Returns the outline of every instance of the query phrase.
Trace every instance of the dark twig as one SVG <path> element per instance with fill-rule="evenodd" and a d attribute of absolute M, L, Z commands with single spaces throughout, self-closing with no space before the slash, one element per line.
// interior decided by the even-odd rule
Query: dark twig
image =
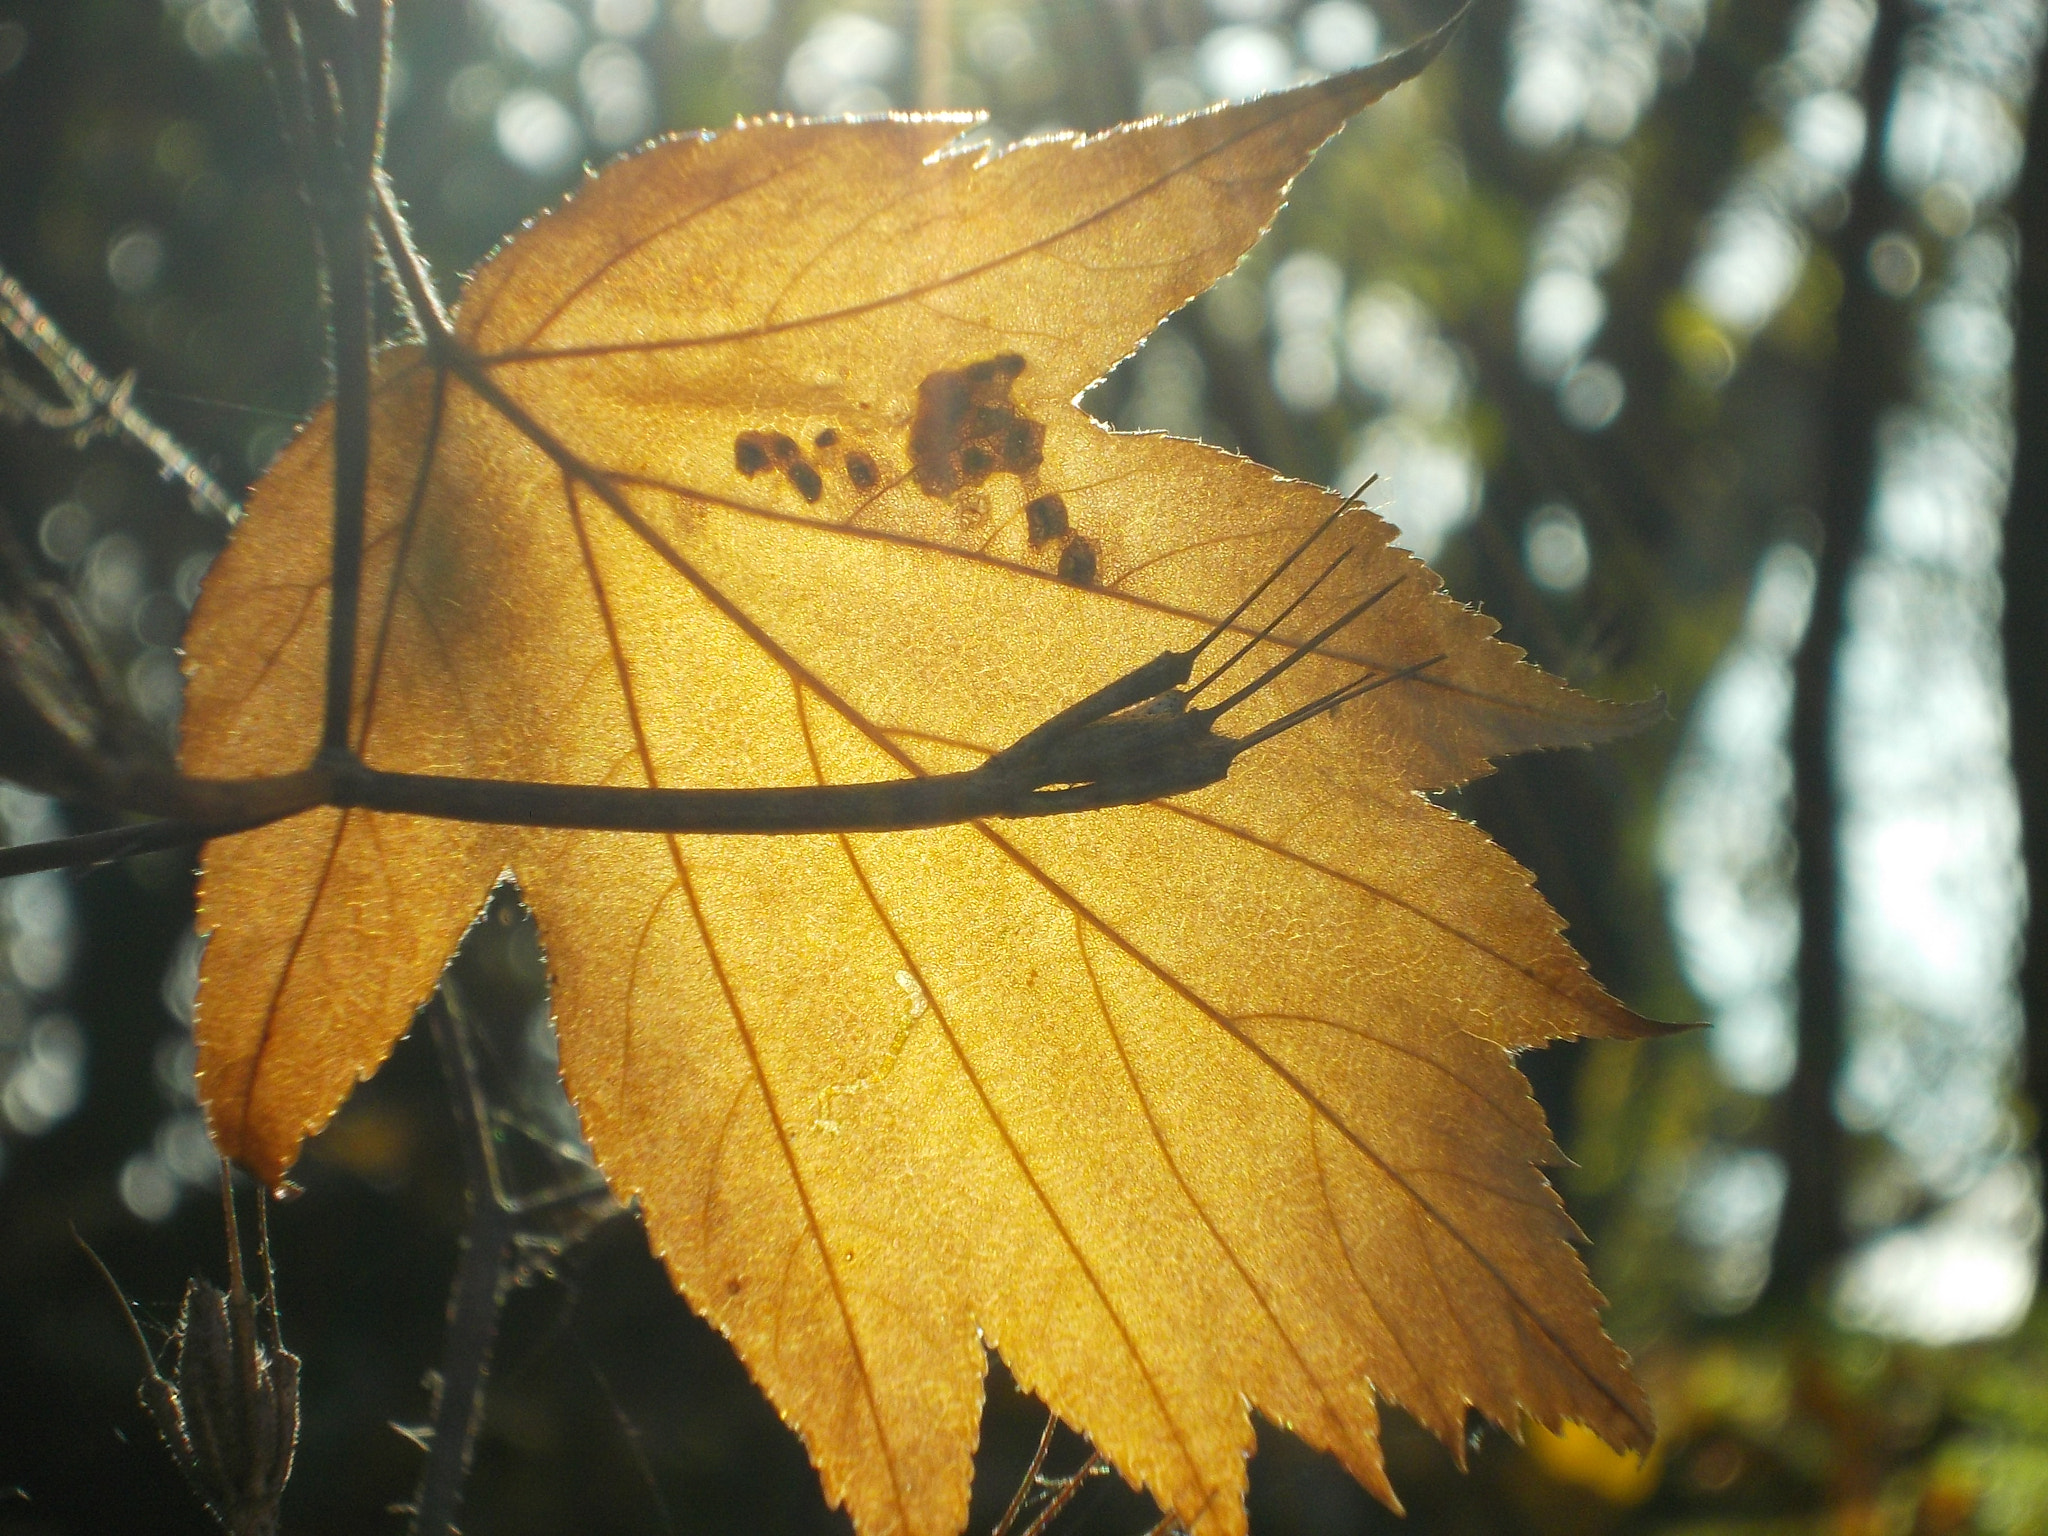
<path fill-rule="evenodd" d="M 330 763 L 348 762 L 370 452 L 370 406 L 373 347 L 370 280 L 371 218 L 384 131 L 391 22 L 389 0 L 365 0 L 347 9 L 337 0 L 257 0 L 258 22 L 289 150 L 313 224 L 327 306 L 334 380 L 331 580 L 321 756 Z"/>
<path fill-rule="evenodd" d="M 174 846 L 182 838 L 229 835 L 325 805 L 477 822 L 602 830 L 773 835 L 790 833 L 905 830 L 981 819 L 1038 817 L 1152 800 L 1201 788 L 1222 780 L 1239 754 L 1352 698 L 1394 683 L 1423 680 L 1440 656 L 1356 679 L 1240 738 L 1217 734 L 1216 723 L 1360 617 L 1394 588 L 1392 583 L 1350 606 L 1305 641 L 1288 643 L 1287 654 L 1218 705 L 1194 709 L 1187 683 L 1195 662 L 1243 613 L 1231 615 L 1188 649 L 1159 655 L 1063 710 L 973 770 L 858 784 L 736 789 L 676 789 L 504 781 L 386 772 L 352 760 L 266 780 L 210 781 L 179 778 L 147 784 L 147 808 L 167 819 L 125 832 L 0 851 L 0 875 L 118 856 L 128 835 L 140 846 Z M 1330 525 L 1327 520 L 1287 557 L 1288 565 Z"/>
<path fill-rule="evenodd" d="M 299 166 L 313 215 L 327 294 L 334 376 L 331 580 L 322 757 L 337 764 L 348 759 L 370 455 L 370 404 L 373 346 L 370 294 L 371 219 L 376 171 L 383 138 L 391 20 L 388 0 L 369 0 L 347 9 L 334 0 L 284 0 L 269 7 L 263 33 L 284 56 L 272 60 L 285 118 L 303 137 Z"/>
<path fill-rule="evenodd" d="M 583 1154 L 569 1153 L 544 1137 L 557 1176 L 531 1191 L 511 1189 L 498 1152 L 501 1140 L 530 1133 L 519 1115 L 494 1105 L 487 1047 L 525 1023 L 523 1006 L 487 1015 L 477 1012 L 461 982 L 463 960 L 425 1011 L 458 1135 L 469 1211 L 448 1307 L 448 1325 L 429 1423 L 423 1430 L 402 1430 L 427 1451 L 413 1503 L 412 1536 L 446 1536 L 453 1531 L 483 1414 L 500 1313 L 508 1293 L 536 1274 L 550 1272 L 551 1261 L 605 1212 L 616 1212 L 604 1180 Z M 549 1073 L 549 1086 L 559 1095 L 559 1082 Z"/>
<path fill-rule="evenodd" d="M 57 407 L 0 365 L 0 418 L 24 419 L 49 430 L 67 432 L 80 443 L 100 435 L 124 435 L 154 456 L 164 477 L 179 484 L 195 506 L 233 523 L 241 514 L 240 504 L 188 451 L 133 403 L 135 374 L 109 379 L 72 343 L 13 275 L 0 265 L 0 326 L 32 357 L 66 399 Z"/>
<path fill-rule="evenodd" d="M 263 54 L 281 129 L 295 181 L 310 210 L 312 203 L 312 187 L 317 179 L 314 148 L 315 138 L 306 57 L 301 32 L 287 0 L 255 0 L 255 10 Z"/>
<path fill-rule="evenodd" d="M 994 1536 L 1008 1536 L 1039 1484 L 1044 1465 L 1051 1448 L 1059 1422 L 1056 1415 L 1048 1413 L 1039 1441 L 1029 1465 L 1010 1503 L 994 1528 Z"/>
<path fill-rule="evenodd" d="M 92 799 L 125 772 L 171 772 L 161 737 L 136 716 L 68 593 L 40 576 L 5 524 L 0 522 L 0 658 L 0 775 L 54 795 Z"/>
<path fill-rule="evenodd" d="M 1073 1473 L 1058 1477 L 1048 1476 L 1044 1470 L 1058 1424 L 1057 1417 L 1050 1413 L 1029 1466 L 1001 1519 L 993 1529 L 992 1536 L 1042 1536 L 1091 1480 L 1113 1471 L 1110 1463 L 1092 1449 L 1086 1461 Z"/>
<path fill-rule="evenodd" d="M 499 1196 L 489 1116 L 464 1024 L 445 993 L 428 1005 L 427 1018 L 456 1121 L 470 1208 L 449 1302 L 447 1330 L 426 1443 L 427 1454 L 413 1502 L 412 1536 L 452 1536 L 483 1411 L 485 1386 L 505 1296 L 513 1285 L 520 1213 Z"/>
<path fill-rule="evenodd" d="M 380 168 L 374 189 L 373 216 L 379 247 L 403 308 L 429 350 L 438 354 L 453 338 L 453 323 L 435 286 L 425 257 L 419 252 L 392 185 Z"/>
<path fill-rule="evenodd" d="M 620 1400 L 610 1377 L 592 1356 L 586 1346 L 581 1351 L 581 1359 L 592 1381 L 597 1387 L 612 1415 L 614 1422 L 645 1488 L 662 1536 L 675 1536 L 676 1528 L 674 1516 L 646 1448 L 642 1431 Z"/>
<path fill-rule="evenodd" d="M 0 849 L 0 879 L 51 869 L 89 867 L 142 854 L 198 845 L 209 838 L 251 828 L 206 827 L 186 820 L 158 820 L 119 826 L 99 831 Z M 267 818 L 250 826 L 267 824 Z"/>
<path fill-rule="evenodd" d="M 330 299 L 335 351 L 333 559 L 322 742 L 315 766 L 295 774 L 239 781 L 196 781 L 162 768 L 111 774 L 82 797 L 103 811 L 159 817 L 141 825 L 0 852 L 0 875 L 81 864 L 256 828 L 315 807 L 349 807 L 491 823 L 610 830 L 759 834 L 910 829 L 995 817 L 1034 817 L 1153 800 L 1220 781 L 1239 753 L 1368 689 L 1342 689 L 1240 741 L 1214 734 L 1215 720 L 1291 667 L 1386 594 L 1369 597 L 1217 707 L 1190 710 L 1190 668 L 1363 493 L 1355 491 L 1194 648 L 1159 656 L 1056 715 L 972 772 L 923 776 L 906 757 L 904 779 L 869 784 L 685 790 L 498 781 L 385 772 L 361 763 L 349 746 L 369 447 L 369 257 L 371 234 L 434 363 L 463 381 L 630 525 L 638 516 L 609 477 L 583 462 L 495 384 L 487 364 L 459 342 L 378 161 L 389 44 L 389 0 L 257 0 L 258 16 L 287 140 L 314 219 Z M 1260 629 L 1224 669 L 1264 639 L 1320 584 L 1318 580 Z M 1395 671 L 1371 687 L 1415 677 L 1434 660 Z M 766 650 L 786 661 L 772 641 L 732 614 Z"/>

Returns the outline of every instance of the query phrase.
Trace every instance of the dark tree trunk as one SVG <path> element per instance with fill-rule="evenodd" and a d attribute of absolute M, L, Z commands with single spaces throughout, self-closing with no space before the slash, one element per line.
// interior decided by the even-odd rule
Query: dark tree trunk
<path fill-rule="evenodd" d="M 2026 1019 L 2025 1088 L 2037 1116 L 2037 1155 L 2048 1155 L 2040 1124 L 2048 1124 L 2048 892 L 2043 882 L 2048 873 L 2048 609 L 2043 600 L 2048 591 L 2048 103 L 2037 80 L 2030 118 L 2024 167 L 2014 210 L 2021 232 L 2021 261 L 2017 291 L 2015 394 L 2016 449 L 2004 536 L 2002 567 L 2004 591 L 2003 637 L 2010 715 L 2012 758 L 2021 815 L 2023 853 L 2030 895 L 2019 989 Z"/>
<path fill-rule="evenodd" d="M 1787 1303 L 1804 1301 L 1844 1247 L 1841 1205 L 1845 1158 L 1844 1136 L 1832 1103 L 1843 1054 L 1843 982 L 1840 961 L 1839 797 L 1833 730 L 1848 579 L 1862 551 L 1874 477 L 1876 428 L 1883 409 L 1898 398 L 1906 346 L 1901 306 L 1874 287 L 1865 259 L 1869 246 L 1895 215 L 1883 175 L 1882 142 L 1908 22 L 1906 0 L 1880 0 L 1863 81 L 1868 130 L 1863 162 L 1851 191 L 1850 214 L 1831 244 L 1846 285 L 1837 319 L 1838 342 L 1826 382 L 1818 447 L 1825 456 L 1818 482 L 1821 539 L 1810 622 L 1795 664 L 1791 745 L 1801 941 L 1796 975 L 1799 995 L 1797 1065 L 1783 1105 L 1783 1148 L 1788 1168 L 1788 1186 L 1773 1259 L 1770 1295 Z"/>

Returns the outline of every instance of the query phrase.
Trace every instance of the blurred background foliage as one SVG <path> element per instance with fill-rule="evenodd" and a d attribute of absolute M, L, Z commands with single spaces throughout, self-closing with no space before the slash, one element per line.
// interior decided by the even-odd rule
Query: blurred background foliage
<path fill-rule="evenodd" d="M 1412 1529 L 1430 1532 L 2048 1532 L 2048 1309 L 2029 1316 L 2041 1243 L 2034 1119 L 2023 1098 L 2021 776 L 2007 753 L 2038 651 L 2001 659 L 2005 583 L 2038 614 L 2044 571 L 1999 562 L 2014 454 L 2048 451 L 2014 423 L 2014 289 L 2044 254 L 2019 238 L 2039 160 L 2024 155 L 2038 0 L 1481 0 L 1448 56 L 1327 148 L 1264 243 L 1086 397 L 1116 426 L 1195 435 L 1297 475 L 1371 494 L 1411 546 L 1543 664 L 1613 698 L 1665 692 L 1672 723 L 1604 752 L 1525 759 L 1449 799 L 1533 868 L 1599 976 L 1641 1011 L 1714 1027 L 1653 1046 L 1562 1047 L 1523 1059 L 1575 1165 L 1558 1172 L 1664 1427 L 1648 1460 L 1619 1459 L 1585 1436 L 1473 1430 L 1469 1475 L 1396 1413 L 1386 1443 Z M 431 259 L 453 275 L 595 165 L 653 135 L 759 114 L 979 108 L 990 144 L 1239 98 L 1367 61 L 1443 19 L 1409 0 L 400 0 L 389 165 Z M 135 1401 L 132 1345 L 70 1233 L 88 1237 L 162 1326 L 188 1274 L 222 1271 L 213 1160 L 192 1090 L 190 860 L 177 853 L 0 885 L 0 1531 L 203 1530 Z M 246 0 L 0 0 L 0 264 L 233 491 L 258 475 L 326 390 L 310 238 L 275 135 Z M 463 1529 L 484 1533 L 840 1530 L 799 1450 L 716 1337 L 675 1300 L 630 1217 L 594 1205 L 534 1237 L 506 1313 Z M 313 1146 L 275 1225 L 286 1338 L 305 1359 L 303 1448 L 285 1514 L 293 1532 L 400 1530 L 420 1452 L 391 1426 L 425 1419 L 466 1193 L 448 1093 L 430 1045 L 413 1037 Z M 73 593 L 143 717 L 175 730 L 178 633 L 221 534 L 123 444 L 75 442 L 20 419 L 34 367 L 9 350 L 0 409 L 0 513 L 32 558 Z M 579 1160 L 555 1085 L 538 949 L 514 894 L 501 891 L 465 949 L 456 984 L 491 1070 L 499 1141 L 545 1175 Z M 1265 1424 L 1252 1474 L 1254 1529 L 1276 1535 L 1401 1529 L 1324 1459 Z M 974 1522 L 987 1530 L 1018 1481 L 1042 1421 L 994 1363 Z M 1817 909 L 1797 881 L 1792 792 L 1817 772 L 1831 786 L 1840 880 Z M 1060 1529 L 1135 1533 L 1151 1520 L 1143 1501 L 1100 1479 Z M 64 809 L 0 785 L 0 836 L 23 842 L 64 830 Z M 1795 983 L 1818 914 L 1838 1001 Z M 1803 739 L 1802 646 L 1834 684 Z"/>

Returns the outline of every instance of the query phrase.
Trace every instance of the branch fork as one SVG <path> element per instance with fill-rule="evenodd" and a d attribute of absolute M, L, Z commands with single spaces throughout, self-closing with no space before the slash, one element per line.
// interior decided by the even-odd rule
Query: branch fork
<path fill-rule="evenodd" d="M 56 751 L 54 766 L 14 753 L 0 767 L 37 789 L 146 821 L 0 852 L 0 876 L 109 860 L 246 832 L 318 807 L 351 808 L 489 823 L 621 831 L 753 834 L 906 830 L 997 817 L 1039 817 L 1148 801 L 1216 784 L 1245 751 L 1376 689 L 1414 678 L 1445 658 L 1437 655 L 1390 671 L 1374 670 L 1238 737 L 1220 734 L 1216 724 L 1385 598 L 1398 582 L 1364 597 L 1217 703 L 1202 697 L 1293 615 L 1352 554 L 1347 549 L 1202 681 L 1190 684 L 1194 666 L 1363 495 L 1354 492 L 1193 648 L 1159 655 L 1054 716 L 973 770 L 860 784 L 731 789 L 670 789 L 504 781 L 389 772 L 366 764 L 350 735 L 356 679 L 370 435 L 371 355 L 369 288 L 371 248 L 431 362 L 460 378 L 622 517 L 634 517 L 617 488 L 526 415 L 457 336 L 381 164 L 391 0 L 258 0 L 258 16 L 292 156 L 311 211 L 332 321 L 335 382 L 331 592 L 321 741 L 309 767 L 294 773 L 235 781 L 187 778 L 157 751 Z M 13 666 L 0 679 L 0 707 L 22 695 Z M 18 712 L 32 724 L 49 713 L 32 699 Z"/>

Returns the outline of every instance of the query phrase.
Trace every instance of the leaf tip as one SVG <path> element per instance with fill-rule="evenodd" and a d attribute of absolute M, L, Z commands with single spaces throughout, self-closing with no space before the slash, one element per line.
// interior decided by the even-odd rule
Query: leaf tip
<path fill-rule="evenodd" d="M 1629 734 L 1669 721 L 1672 717 L 1669 711 L 1667 697 L 1661 689 L 1634 703 L 1614 705 L 1616 735 Z"/>
<path fill-rule="evenodd" d="M 1621 740 L 1671 720 L 1665 693 L 1660 690 L 1634 702 L 1612 701 L 1585 694 L 1574 688 L 1569 691 L 1584 707 L 1573 712 L 1572 722 L 1575 738 L 1546 744 L 1589 746 Z"/>
<path fill-rule="evenodd" d="M 1610 1021 L 1613 1028 L 1605 1033 L 1606 1038 L 1629 1040 L 1661 1039 L 1686 1034 L 1704 1027 L 1703 1021 L 1666 1022 L 1647 1017 L 1619 1005 Z"/>
<path fill-rule="evenodd" d="M 1416 77 L 1443 52 L 1462 26 L 1472 7 L 1472 0 L 1468 0 L 1450 19 L 1401 51 L 1338 78 L 1361 97 L 1360 106 L 1369 104 L 1401 84 Z"/>

